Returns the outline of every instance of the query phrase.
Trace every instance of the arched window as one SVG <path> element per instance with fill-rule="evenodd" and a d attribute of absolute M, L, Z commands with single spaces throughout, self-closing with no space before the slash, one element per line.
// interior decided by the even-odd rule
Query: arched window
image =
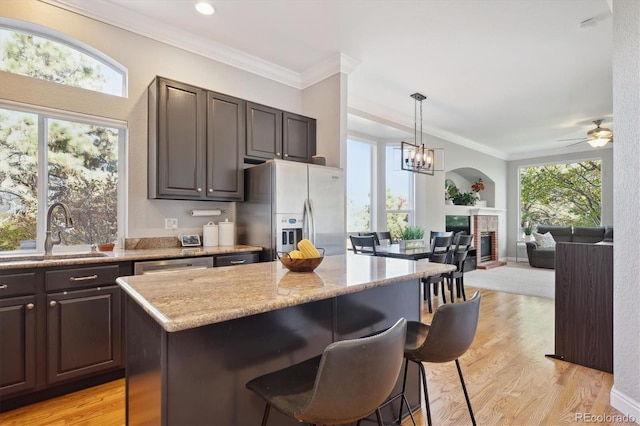
<path fill-rule="evenodd" d="M 0 70 L 12 73 L 117 96 L 126 97 L 127 72 L 125 68 L 103 53 L 62 33 L 30 23 L 0 17 Z"/>

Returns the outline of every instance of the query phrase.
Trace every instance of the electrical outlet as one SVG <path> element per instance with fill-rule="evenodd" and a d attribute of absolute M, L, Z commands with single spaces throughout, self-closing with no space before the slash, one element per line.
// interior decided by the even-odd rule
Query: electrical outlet
<path fill-rule="evenodd" d="M 176 229 L 178 226 L 178 219 L 176 218 L 165 218 L 165 229 Z"/>

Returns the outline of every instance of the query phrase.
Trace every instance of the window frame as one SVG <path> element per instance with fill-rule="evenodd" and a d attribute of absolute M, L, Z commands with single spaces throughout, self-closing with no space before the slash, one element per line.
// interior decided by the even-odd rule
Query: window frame
<path fill-rule="evenodd" d="M 370 157 L 371 175 L 369 181 L 370 197 L 371 209 L 370 207 L 369 230 L 367 231 L 375 231 L 378 216 L 377 209 L 377 184 L 376 180 L 377 172 L 378 144 L 375 142 L 361 138 L 352 136 L 348 136 L 347 141 L 347 156 L 348 154 L 348 145 L 351 141 L 369 145 L 371 148 L 371 159 Z M 351 231 L 347 230 L 347 235 L 348 235 L 363 231 Z M 347 169 L 347 193 L 348 191 L 348 175 L 349 171 Z M 347 165 L 349 161 L 347 158 Z"/>
<path fill-rule="evenodd" d="M 122 80 L 121 94 L 114 94 L 78 86 L 74 86 L 52 82 L 52 83 L 70 87 L 76 87 L 93 92 L 98 93 L 125 98 L 128 98 L 128 69 L 124 66 L 109 56 L 99 50 L 94 48 L 89 45 L 63 33 L 47 27 L 32 23 L 4 17 L 0 17 L 0 29 L 4 29 L 16 32 L 20 32 L 49 40 L 63 45 L 88 56 L 114 71 L 121 76 Z M 6 71 L 1 71 L 11 74 L 13 73 Z M 35 77 L 25 76 L 31 78 Z"/>
<path fill-rule="evenodd" d="M 0 99 L 0 108 L 30 114 L 36 115 L 38 124 L 38 171 L 37 184 L 38 188 L 37 203 L 38 207 L 36 231 L 36 248 L 0 252 L 0 257 L 4 255 L 21 254 L 40 252 L 44 246 L 46 227 L 46 217 L 49 204 L 47 171 L 48 161 L 47 155 L 48 149 L 48 120 L 62 120 L 76 122 L 82 124 L 109 127 L 119 130 L 118 139 L 118 173 L 117 196 L 117 219 L 118 227 L 117 238 L 120 242 L 127 233 L 128 226 L 127 219 L 128 157 L 126 153 L 128 149 L 128 126 L 126 121 L 118 120 L 91 115 L 59 110 L 51 108 L 21 103 Z M 74 251 L 87 248 L 89 244 L 69 246 L 64 245 L 56 246 L 56 252 Z"/>
<path fill-rule="evenodd" d="M 415 226 L 415 174 L 410 172 L 406 172 L 411 174 L 408 180 L 408 186 L 407 190 L 408 200 L 408 209 L 396 210 L 390 210 L 386 209 L 386 198 L 384 203 L 385 217 L 385 225 L 387 222 L 387 218 L 388 214 L 399 214 L 408 213 L 408 224 L 411 226 Z M 401 147 L 400 142 L 387 142 L 385 145 L 385 162 L 384 185 L 384 192 L 386 197 L 387 180 L 386 157 L 387 147 L 400 151 Z M 399 171 L 401 170 L 400 165 L 398 163 Z M 391 161 L 392 167 L 395 167 L 392 162 Z"/>
<path fill-rule="evenodd" d="M 593 161 L 599 161 L 602 168 L 604 162 L 603 158 L 600 156 L 589 157 L 566 160 L 562 160 L 525 164 L 519 165 L 517 169 L 517 208 L 516 235 L 518 236 L 517 240 L 521 240 L 520 236 L 523 231 L 523 227 L 521 227 L 522 221 L 522 173 L 523 169 L 537 167 L 542 167 L 550 165 L 582 163 L 582 162 Z M 603 206 L 602 191 L 602 177 L 601 179 L 601 194 L 600 203 L 601 217 L 602 215 Z M 602 226 L 601 222 L 600 226 Z"/>

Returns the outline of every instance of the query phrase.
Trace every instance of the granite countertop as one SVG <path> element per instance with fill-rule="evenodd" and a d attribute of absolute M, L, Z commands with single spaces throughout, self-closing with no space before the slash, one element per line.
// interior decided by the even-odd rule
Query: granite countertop
<path fill-rule="evenodd" d="M 166 247 L 154 248 L 150 246 L 142 246 L 129 249 L 120 249 L 108 252 L 99 252 L 93 253 L 86 251 L 82 253 L 59 252 L 54 248 L 54 256 L 45 256 L 39 255 L 40 260 L 33 259 L 39 254 L 0 257 L 0 270 L 61 266 L 74 265 L 98 264 L 128 261 L 146 260 L 214 255 L 261 251 L 262 247 L 242 245 L 214 247 Z"/>
<path fill-rule="evenodd" d="M 434 275 L 454 270 L 453 265 L 371 256 L 366 256 L 349 253 L 345 255 L 327 256 L 314 272 L 306 273 L 289 272 L 279 261 L 250 264 L 239 267 L 224 267 L 187 272 L 121 277 L 116 280 L 125 292 L 168 332 L 174 332 L 248 316 L 386 285 Z"/>

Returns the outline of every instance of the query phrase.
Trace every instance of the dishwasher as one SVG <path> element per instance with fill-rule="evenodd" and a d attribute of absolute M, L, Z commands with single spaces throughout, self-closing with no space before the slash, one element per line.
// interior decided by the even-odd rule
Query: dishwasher
<path fill-rule="evenodd" d="M 163 273 L 191 271 L 205 269 L 213 267 L 213 256 L 202 256 L 204 257 L 171 259 L 151 261 L 140 261 L 134 263 L 134 275 L 141 275 Z"/>

